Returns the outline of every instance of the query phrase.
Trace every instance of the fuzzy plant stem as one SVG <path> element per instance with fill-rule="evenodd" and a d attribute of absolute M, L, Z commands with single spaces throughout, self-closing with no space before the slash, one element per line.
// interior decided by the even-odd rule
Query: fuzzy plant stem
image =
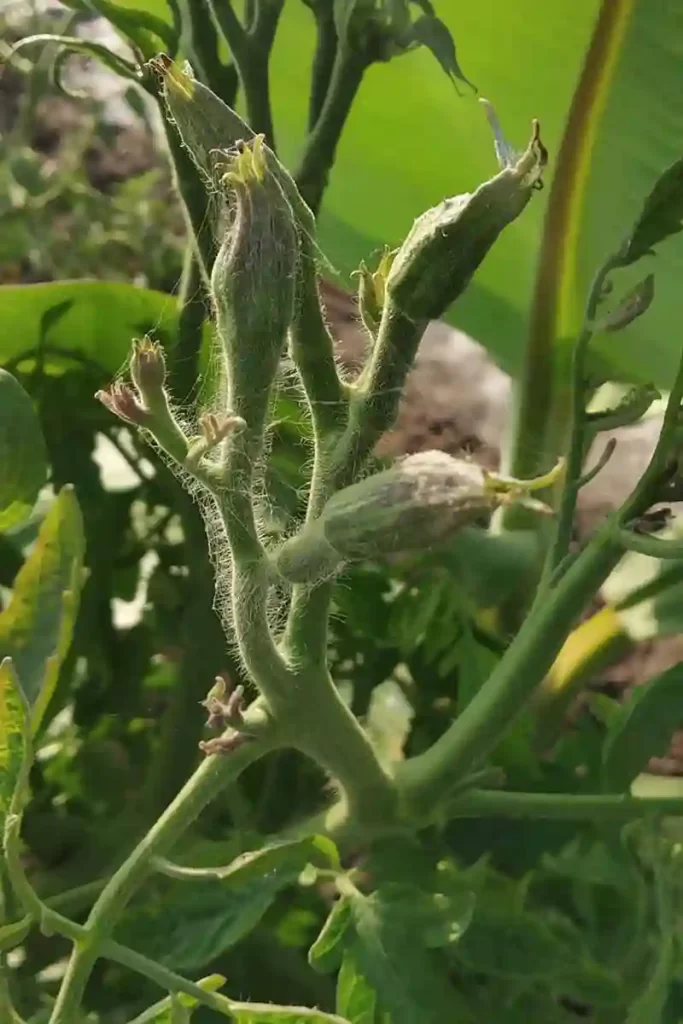
<path fill-rule="evenodd" d="M 682 360 L 668 403 L 659 440 L 647 469 L 633 493 L 618 513 L 612 515 L 549 592 L 540 589 L 529 614 L 510 647 L 483 687 L 443 735 L 425 752 L 407 761 L 399 770 L 398 781 L 412 805 L 418 806 L 438 798 L 447 787 L 478 766 L 492 750 L 550 669 L 572 626 L 589 600 L 620 559 L 624 549 L 620 533 L 622 523 L 643 513 L 659 498 L 670 452 L 675 441 L 683 393 L 683 364 Z"/>
<path fill-rule="evenodd" d="M 107 940 L 130 899 L 151 871 L 152 858 L 165 855 L 193 822 L 205 806 L 222 790 L 233 781 L 252 763 L 264 755 L 271 748 L 266 740 L 243 743 L 227 756 L 214 755 L 206 759 L 127 859 L 109 881 L 95 903 L 84 926 L 86 936 L 76 942 L 48 1024 L 72 1024 L 78 1019 L 85 988 L 95 963 L 100 955 L 101 944 Z"/>

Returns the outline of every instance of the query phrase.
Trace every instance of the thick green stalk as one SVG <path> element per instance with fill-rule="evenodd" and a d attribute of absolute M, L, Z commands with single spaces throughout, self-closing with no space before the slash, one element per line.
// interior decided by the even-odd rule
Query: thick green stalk
<path fill-rule="evenodd" d="M 219 39 L 207 0 L 184 0 L 184 15 L 183 20 L 189 30 L 188 46 L 192 55 L 192 63 L 200 79 L 231 107 L 235 105 L 239 81 L 237 71 L 233 64 L 223 64 L 219 54 Z"/>
<path fill-rule="evenodd" d="M 195 164 L 182 143 L 174 125 L 169 122 L 167 117 L 162 118 L 174 175 L 174 182 L 183 204 L 186 215 L 189 235 L 196 247 L 197 256 L 204 281 L 207 286 L 210 279 L 211 271 L 217 250 L 212 229 L 212 219 L 210 213 L 210 200 Z"/>
<path fill-rule="evenodd" d="M 334 17 L 333 5 L 323 0 L 311 4 L 316 23 L 317 37 L 312 69 L 308 119 L 308 133 L 312 132 L 317 124 L 328 93 L 337 54 L 338 40 Z"/>
<path fill-rule="evenodd" d="M 543 586 L 568 553 L 572 537 L 576 507 L 586 451 L 586 414 L 585 407 L 587 386 L 586 373 L 586 352 L 593 335 L 593 323 L 606 280 L 614 265 L 611 259 L 606 261 L 595 276 L 587 302 L 583 328 L 574 348 L 572 367 L 571 404 L 571 428 L 563 490 L 560 501 L 554 539 L 544 569 Z"/>
<path fill-rule="evenodd" d="M 522 370 L 515 388 L 515 417 L 511 447 L 505 458 L 505 473 L 520 479 L 532 477 L 554 465 L 558 456 L 557 443 L 564 444 L 563 435 L 550 445 L 549 429 L 559 400 L 555 386 L 559 368 L 556 364 L 557 342 L 573 334 L 577 242 L 593 147 L 634 0 L 604 0 L 602 5 L 570 110 L 550 191 L 538 266 L 528 339 Z M 503 517 L 504 524 L 509 527 L 529 519 L 520 520 L 520 511 L 510 508 Z"/>
<path fill-rule="evenodd" d="M 627 794 L 607 795 L 578 795 L 558 793 L 529 793 L 491 790 L 471 790 L 462 796 L 455 799 L 448 809 L 448 816 L 454 818 L 504 817 L 513 819 L 593 821 L 598 824 L 624 822 L 640 818 L 655 816 L 683 816 L 683 799 L 671 797 L 653 798 L 637 798 Z"/>
<path fill-rule="evenodd" d="M 334 161 L 339 140 L 368 65 L 367 56 L 345 44 L 339 44 L 327 94 L 314 128 L 308 138 L 301 162 L 295 177 L 301 195 L 314 213 L 318 213 Z"/>
<path fill-rule="evenodd" d="M 78 1019 L 85 988 L 95 963 L 100 955 L 101 943 L 107 939 L 131 898 L 150 872 L 152 857 L 165 855 L 193 822 L 205 806 L 223 789 L 232 782 L 251 764 L 273 748 L 273 743 L 262 740 L 243 743 L 226 756 L 216 755 L 207 757 L 174 800 L 110 880 L 93 906 L 85 925 L 89 937 L 75 945 L 48 1024 L 72 1024 Z"/>

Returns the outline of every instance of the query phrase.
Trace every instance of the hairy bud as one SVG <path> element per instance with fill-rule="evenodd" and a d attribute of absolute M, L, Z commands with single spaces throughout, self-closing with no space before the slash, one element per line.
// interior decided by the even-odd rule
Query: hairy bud
<path fill-rule="evenodd" d="M 392 554 L 430 547 L 445 540 L 463 526 L 492 511 L 509 498 L 503 490 L 491 485 L 491 478 L 477 465 L 439 451 L 429 451 L 406 457 L 395 466 L 341 490 L 328 501 L 319 517 L 300 534 L 283 545 L 276 557 L 276 568 L 280 575 L 292 581 L 310 581 L 329 575 L 343 561 Z"/>
<path fill-rule="evenodd" d="M 538 184 L 547 160 L 547 154 L 540 140 L 538 123 L 534 121 L 532 135 L 528 147 L 515 163 L 504 167 L 494 178 L 480 186 L 475 192 L 454 197 L 425 212 L 417 219 L 394 260 L 386 285 L 388 293 L 397 309 L 414 322 L 438 318 L 466 288 L 472 276 L 503 229 L 521 214 Z"/>
<path fill-rule="evenodd" d="M 293 314 L 295 289 L 299 255 L 299 239 L 292 210 L 277 179 L 271 172 L 265 161 L 262 135 L 250 142 L 239 144 L 234 155 L 228 158 L 222 180 L 232 208 L 231 219 L 212 271 L 211 287 L 219 334 L 226 356 L 229 391 L 229 407 L 233 415 L 244 419 L 249 430 L 259 429 L 265 415 L 269 390 L 277 370 Z"/>
<path fill-rule="evenodd" d="M 163 350 L 160 344 L 151 340 L 146 334 L 142 339 L 134 339 L 130 365 L 130 372 L 133 382 L 147 405 L 153 406 L 156 399 L 163 389 L 166 376 L 166 365 Z"/>

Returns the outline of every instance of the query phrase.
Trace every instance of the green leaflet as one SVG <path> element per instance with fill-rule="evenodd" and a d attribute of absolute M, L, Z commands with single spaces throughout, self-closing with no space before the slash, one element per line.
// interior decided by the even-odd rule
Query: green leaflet
<path fill-rule="evenodd" d="M 352 951 L 346 950 L 337 981 L 336 1002 L 336 1010 L 347 1018 L 351 1024 L 375 1024 L 376 1002 L 376 994 L 363 975 L 359 971 Z"/>
<path fill-rule="evenodd" d="M 307 863 L 337 864 L 335 846 L 327 839 L 315 836 L 298 841 L 286 842 L 242 855 L 226 868 L 187 869 L 171 867 L 167 872 L 187 880 L 183 883 L 162 884 L 147 892 L 146 901 L 131 910 L 124 916 L 119 937 L 146 955 L 174 969 L 195 970 L 210 962 L 250 932 L 261 919 L 281 890 L 294 883 Z"/>
<path fill-rule="evenodd" d="M 344 946 L 342 941 L 351 922 L 351 909 L 348 897 L 342 895 L 333 905 L 328 917 L 318 937 L 310 948 L 308 955 L 308 961 L 315 970 L 321 973 L 326 973 L 337 968 L 342 960 Z"/>
<path fill-rule="evenodd" d="M 0 665 L 0 822 L 3 822 L 14 802 L 16 811 L 21 809 L 15 805 L 21 802 L 21 794 L 19 790 L 25 780 L 27 755 L 29 746 L 28 706 L 10 658 L 5 658 Z"/>
<path fill-rule="evenodd" d="M 39 421 L 29 396 L 13 375 L 0 369 L 0 531 L 5 531 L 21 524 L 28 517 L 47 478 L 47 452 Z"/>
<path fill-rule="evenodd" d="M 84 539 L 82 517 L 73 489 L 65 486 L 53 502 L 40 528 L 36 543 L 16 578 L 10 603 L 0 615 L 0 658 L 11 657 L 15 664 L 31 710 L 31 727 L 34 734 L 39 726 L 55 687 L 61 665 L 70 646 L 83 579 Z"/>
<path fill-rule="evenodd" d="M 604 789 L 611 792 L 626 792 L 638 774 L 645 769 L 651 757 L 665 753 L 672 736 L 683 720 L 683 661 L 643 685 L 636 688 L 629 699 L 614 717 L 606 736 L 603 748 L 602 769 Z"/>
<path fill-rule="evenodd" d="M 391 896 L 379 890 L 368 897 L 356 892 L 349 897 L 356 939 L 351 948 L 359 969 L 376 991 L 381 1006 L 390 1013 L 393 1024 L 441 1024 L 445 1021 L 467 1021 L 468 1017 L 459 997 L 422 942 L 415 939 L 420 930 L 410 919 L 410 907 L 404 907 L 405 917 L 403 921 L 398 920 Z"/>

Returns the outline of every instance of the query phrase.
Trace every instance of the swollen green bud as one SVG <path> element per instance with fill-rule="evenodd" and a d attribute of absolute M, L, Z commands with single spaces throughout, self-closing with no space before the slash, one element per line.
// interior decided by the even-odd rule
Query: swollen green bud
<path fill-rule="evenodd" d="M 539 187 L 540 178 L 547 161 L 547 154 L 540 140 L 538 123 L 534 121 L 532 136 L 527 149 L 515 163 L 505 167 L 494 178 L 480 186 L 475 192 L 454 197 L 427 211 L 416 220 L 395 259 L 387 280 L 387 291 L 395 306 L 414 323 L 440 317 L 465 289 L 470 279 L 505 226 L 518 217 L 526 206 L 535 188 Z"/>
<path fill-rule="evenodd" d="M 430 547 L 443 541 L 463 526 L 490 512 L 508 499 L 491 484 L 488 475 L 475 464 L 439 451 L 429 451 L 406 457 L 397 465 L 341 490 L 328 501 L 319 518 L 311 523 L 301 534 L 284 544 L 276 556 L 276 568 L 280 575 L 292 581 L 314 580 L 330 574 L 342 561 L 374 557 Z"/>
<path fill-rule="evenodd" d="M 277 370 L 293 314 L 296 279 L 299 259 L 299 238 L 292 210 L 276 176 L 272 173 L 265 159 L 263 137 L 258 135 L 251 143 L 241 143 L 224 165 L 222 179 L 230 209 L 230 221 L 213 267 L 211 285 L 219 335 L 225 352 L 229 391 L 228 407 L 233 415 L 244 419 L 248 430 L 260 431 L 267 407 L 268 393 Z"/>

